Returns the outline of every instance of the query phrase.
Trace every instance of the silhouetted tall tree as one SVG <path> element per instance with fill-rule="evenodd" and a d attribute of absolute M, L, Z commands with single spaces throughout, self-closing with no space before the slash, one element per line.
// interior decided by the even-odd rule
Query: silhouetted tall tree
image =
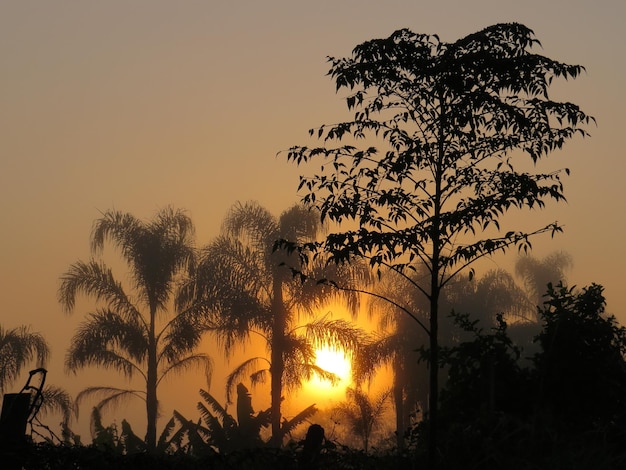
<path fill-rule="evenodd" d="M 173 373 L 184 371 L 192 367 L 204 367 L 208 380 L 212 363 L 206 354 L 194 352 L 204 331 L 204 325 L 194 319 L 190 312 L 176 311 L 171 314 L 171 301 L 179 280 L 195 263 L 195 253 L 192 239 L 193 227 L 191 220 L 183 211 L 166 208 L 157 213 L 151 222 L 143 222 L 130 214 L 117 211 L 107 211 L 95 222 L 91 237 L 92 253 L 101 254 L 107 239 L 119 250 L 130 271 L 132 296 L 127 293 L 127 288 L 115 278 L 111 269 L 102 261 L 95 259 L 75 262 L 61 278 L 59 301 L 69 313 L 73 310 L 77 296 L 81 293 L 94 298 L 100 306 L 79 327 L 73 338 L 66 357 L 66 369 L 74 372 L 89 366 L 115 369 L 129 378 L 139 376 L 146 382 L 143 390 L 124 389 L 108 386 L 89 387 L 79 394 L 77 401 L 87 396 L 94 395 L 102 397 L 97 408 L 118 403 L 121 399 L 136 396 L 145 400 L 147 419 L 146 443 L 149 450 L 156 449 L 157 390 L 163 379 Z"/>
<path fill-rule="evenodd" d="M 593 120 L 572 103 L 552 101 L 547 90 L 554 77 L 575 78 L 584 70 L 581 66 L 563 64 L 532 52 L 537 42 L 532 31 L 519 23 L 493 25 L 448 44 L 437 36 L 414 33 L 404 28 L 387 38 L 368 41 L 354 48 L 351 58 L 330 58 L 330 72 L 338 88 L 350 90 L 345 103 L 355 111 L 354 120 L 310 130 L 326 143 L 348 141 L 344 146 L 293 147 L 286 158 L 300 164 L 319 157 L 324 159 L 319 173 L 300 177 L 305 202 L 317 206 L 324 218 L 339 222 L 356 220 L 357 227 L 328 235 L 325 242 L 317 246 L 340 262 L 363 256 L 375 267 L 385 266 L 403 274 L 418 260 L 427 266 L 430 276 L 426 283 L 412 286 L 428 298 L 430 305 L 428 332 L 430 340 L 430 465 L 436 466 L 438 383 L 437 379 L 439 299 L 442 288 L 476 260 L 515 245 L 526 251 L 530 246 L 529 238 L 538 233 L 561 231 L 557 222 L 531 231 L 500 231 L 500 216 L 515 209 L 542 208 L 548 200 L 563 201 L 562 171 L 536 172 L 520 165 L 524 152 L 533 164 L 577 134 L 586 135 L 585 126 Z M 358 149 L 354 143 L 370 135 L 385 146 L 382 152 L 371 146 Z"/>
<path fill-rule="evenodd" d="M 268 373 L 271 383 L 272 440 L 274 445 L 281 445 L 284 433 L 281 427 L 281 405 L 283 389 L 295 389 L 314 374 L 331 379 L 333 375 L 315 365 L 315 346 L 324 343 L 354 349 L 363 334 L 345 320 L 332 320 L 325 317 L 304 325 L 299 322 L 301 314 L 311 316 L 337 292 L 328 285 L 316 283 L 314 279 L 320 278 L 341 279 L 350 286 L 358 273 L 350 266 L 314 264 L 300 265 L 298 257 L 274 247 L 279 239 L 297 242 L 311 241 L 320 231 L 319 215 L 300 206 L 294 206 L 277 218 L 256 203 L 236 204 L 228 214 L 223 225 L 223 233 L 204 249 L 194 280 L 186 295 L 186 302 L 194 301 L 197 309 L 205 314 L 228 354 L 236 343 L 247 340 L 252 334 L 257 334 L 265 340 L 269 358 L 264 356 L 253 357 L 238 366 L 228 379 L 228 393 L 248 373 L 253 384 L 265 380 Z M 358 294 L 349 292 L 344 297 L 349 308 L 354 311 L 358 306 Z M 293 274 L 294 265 L 313 278 L 303 282 L 303 277 Z"/>

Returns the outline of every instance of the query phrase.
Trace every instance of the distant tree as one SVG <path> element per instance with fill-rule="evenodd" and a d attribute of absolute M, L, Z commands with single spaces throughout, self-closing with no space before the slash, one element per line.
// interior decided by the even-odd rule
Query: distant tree
<path fill-rule="evenodd" d="M 156 449 L 156 425 L 158 413 L 157 389 L 165 378 L 193 367 L 203 367 L 208 380 L 211 369 L 211 360 L 206 354 L 193 352 L 198 347 L 206 326 L 196 321 L 191 313 L 178 310 L 168 318 L 172 297 L 180 277 L 188 273 L 195 263 L 195 253 L 192 241 L 193 227 L 191 220 L 184 212 L 168 208 L 160 211 L 152 221 L 144 222 L 129 214 L 116 211 L 107 211 L 95 222 L 91 238 L 91 247 L 94 254 L 101 254 L 106 239 L 119 249 L 130 270 L 133 296 L 129 295 L 125 286 L 115 278 L 111 269 L 102 261 L 92 258 L 89 262 L 77 261 L 61 278 L 59 301 L 69 313 L 73 310 L 77 296 L 82 293 L 92 297 L 103 306 L 90 313 L 73 337 L 66 358 L 66 368 L 73 372 L 89 366 L 115 369 L 129 378 L 139 376 L 145 381 L 144 389 L 124 389 L 108 386 L 88 387 L 78 395 L 77 402 L 89 396 L 101 397 L 97 409 L 113 405 L 126 398 L 139 397 L 145 400 L 147 419 L 146 443 L 149 450 Z"/>
<path fill-rule="evenodd" d="M 515 272 L 523 281 L 529 296 L 537 307 L 541 307 L 543 303 L 543 297 L 546 292 L 548 284 L 555 286 L 560 283 L 566 284 L 566 271 L 572 267 L 573 263 L 571 255 L 562 251 L 549 254 L 541 260 L 527 254 L 519 257 L 515 265 Z"/>
<path fill-rule="evenodd" d="M 314 374 L 332 380 L 336 377 L 315 364 L 316 346 L 323 344 L 338 346 L 351 350 L 356 347 L 363 333 L 344 320 L 333 320 L 326 317 L 316 319 L 306 324 L 300 323 L 301 315 L 312 316 L 337 293 L 330 286 L 314 282 L 319 278 L 341 279 L 349 285 L 356 281 L 357 271 L 349 266 L 325 265 L 320 263 L 298 266 L 313 278 L 304 282 L 288 268 L 298 258 L 274 247 L 278 240 L 285 239 L 295 242 L 311 241 L 320 231 L 319 215 L 300 206 L 294 206 L 277 218 L 256 203 L 236 204 L 225 218 L 222 234 L 204 249 L 193 283 L 188 289 L 186 303 L 192 302 L 197 310 L 205 315 L 227 354 L 240 342 L 245 341 L 252 335 L 258 335 L 265 340 L 269 358 L 264 356 L 249 358 L 237 367 L 227 380 L 227 395 L 229 399 L 235 385 L 248 375 L 254 384 L 265 381 L 269 374 L 271 389 L 272 443 L 277 446 L 282 445 L 284 430 L 281 426 L 281 405 L 284 390 L 296 389 Z M 354 311 L 358 305 L 358 295 L 349 292 L 345 297 L 349 308 Z"/>
<path fill-rule="evenodd" d="M 346 421 L 351 432 L 361 440 L 364 451 L 368 452 L 373 431 L 381 425 L 382 419 L 386 410 L 391 393 L 390 389 L 385 390 L 372 397 L 360 388 L 347 388 L 346 393 L 347 401 L 340 403 L 337 407 L 337 411 Z"/>
<path fill-rule="evenodd" d="M 396 275 L 392 272 L 384 276 L 372 293 L 377 296 L 369 304 L 372 315 L 378 319 L 378 332 L 385 332 L 360 349 L 353 368 L 354 379 L 359 383 L 372 379 L 380 365 L 390 365 L 393 376 L 393 397 L 396 414 L 396 436 L 399 449 L 404 445 L 404 435 L 411 423 L 411 417 L 427 405 L 428 389 L 428 374 L 422 361 L 418 361 L 417 345 L 427 344 L 428 338 L 424 330 L 414 328 L 414 320 L 403 312 L 399 305 L 407 309 L 424 323 L 428 322 L 428 303 L 425 297 L 415 291 L 405 277 Z M 525 325 L 529 317 L 534 318 L 534 308 L 523 290 L 515 284 L 512 275 L 502 270 L 491 270 L 479 278 L 457 278 L 442 290 L 440 301 L 440 311 L 450 313 L 454 311 L 468 315 L 484 327 L 496 325 L 499 314 Z M 440 324 L 440 343 L 451 346 L 469 335 L 454 322 L 453 318 L 443 317 Z M 430 275 L 424 267 L 415 266 L 410 278 L 416 282 Z"/>
<path fill-rule="evenodd" d="M 445 291 L 445 302 L 450 305 L 451 309 L 459 313 L 468 314 L 472 320 L 478 320 L 482 327 L 497 326 L 497 316 L 502 315 L 507 321 L 525 322 L 534 321 L 536 317 L 536 307 L 522 288 L 517 285 L 512 275 L 501 268 L 488 271 L 480 277 L 474 277 L 470 280 L 463 278 L 456 279 L 454 283 L 449 284 Z"/>
<path fill-rule="evenodd" d="M 336 88 L 350 90 L 345 103 L 355 111 L 354 120 L 310 130 L 329 146 L 291 148 L 286 158 L 299 164 L 323 157 L 319 173 L 299 179 L 305 203 L 318 207 L 323 218 L 338 222 L 351 221 L 348 230 L 328 235 L 324 243 L 314 245 L 339 263 L 366 257 L 374 268 L 386 267 L 406 275 L 418 259 L 429 269 L 429 279 L 412 287 L 426 296 L 430 304 L 428 332 L 430 345 L 430 464 L 434 468 L 437 451 L 438 355 L 439 298 L 443 287 L 477 260 L 516 245 L 526 252 L 532 235 L 562 231 L 557 222 L 531 231 L 500 230 L 501 215 L 517 210 L 543 207 L 548 200 L 563 201 L 562 171 L 536 172 L 521 160 L 524 152 L 533 164 L 577 134 L 586 135 L 585 126 L 594 120 L 572 103 L 551 101 L 547 89 L 555 77 L 576 78 L 584 69 L 580 66 L 560 63 L 532 52 L 532 47 L 539 43 L 531 30 L 520 24 L 496 24 L 448 44 L 435 35 L 417 34 L 403 28 L 387 38 L 368 41 L 354 48 L 351 58 L 329 58 Z M 386 147 L 380 153 L 373 146 L 358 149 L 354 144 L 368 135 Z M 346 145 L 330 146 L 332 141 L 347 141 Z"/>
<path fill-rule="evenodd" d="M 11 329 L 5 329 L 0 324 L 0 394 L 3 394 L 14 382 L 19 376 L 27 365 L 34 362 L 36 367 L 44 367 L 49 355 L 49 348 L 45 340 L 42 335 L 36 332 L 31 332 L 29 327 L 23 326 Z"/>

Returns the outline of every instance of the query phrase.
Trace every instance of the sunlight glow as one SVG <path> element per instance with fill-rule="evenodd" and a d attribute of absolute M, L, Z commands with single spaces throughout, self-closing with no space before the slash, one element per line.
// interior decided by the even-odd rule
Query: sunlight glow
<path fill-rule="evenodd" d="M 339 401 L 344 399 L 345 391 L 347 387 L 351 385 L 351 369 L 350 356 L 340 349 L 334 349 L 325 347 L 316 350 L 316 365 L 325 370 L 333 373 L 337 375 L 339 380 L 334 383 L 316 376 L 304 385 L 303 390 L 304 395 L 319 404 L 325 403 L 329 400 L 334 401 Z"/>
<path fill-rule="evenodd" d="M 335 374 L 340 378 L 340 382 L 348 381 L 350 380 L 351 366 L 350 361 L 343 350 L 332 349 L 328 348 L 323 348 L 316 351 L 316 365 L 327 371 Z"/>

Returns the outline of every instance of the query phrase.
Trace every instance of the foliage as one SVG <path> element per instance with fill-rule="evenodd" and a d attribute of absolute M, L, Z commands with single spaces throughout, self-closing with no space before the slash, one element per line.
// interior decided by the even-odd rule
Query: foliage
<path fill-rule="evenodd" d="M 265 448 L 238 451 L 227 454 L 213 454 L 199 457 L 182 454 L 139 454 L 125 455 L 89 446 L 55 446 L 45 443 L 30 446 L 22 465 L 23 470 L 65 470 L 71 468 L 77 470 L 109 470 L 113 468 L 117 470 L 197 470 L 209 468 L 213 470 L 253 470 L 298 468 L 298 457 L 301 451 L 300 446 L 288 447 L 283 449 Z M 320 455 L 319 468 L 330 468 L 342 470 L 378 470 L 402 468 L 410 468 L 411 463 L 408 457 L 391 454 L 369 454 L 343 447 L 327 449 Z"/>
<path fill-rule="evenodd" d="M 564 431 L 595 426 L 610 426 L 617 422 L 626 427 L 626 328 L 619 325 L 615 317 L 605 315 L 605 302 L 602 285 L 593 284 L 579 292 L 560 284 L 556 286 L 549 285 L 541 316 L 543 320 L 543 328 L 537 339 L 543 352 L 534 359 L 539 385 L 540 402 L 544 412 L 562 426 Z"/>
<path fill-rule="evenodd" d="M 387 408 L 388 401 L 391 395 L 391 390 L 387 389 L 382 391 L 372 398 L 369 397 L 367 393 L 358 388 L 347 388 L 346 393 L 346 401 L 336 406 L 339 413 L 347 422 L 352 433 L 361 439 L 363 450 L 368 452 L 373 431 L 381 425 L 381 421 Z"/>
<path fill-rule="evenodd" d="M 41 334 L 35 332 L 31 332 L 29 327 L 25 326 L 9 329 L 5 329 L 0 324 L 0 394 L 3 394 L 7 388 L 11 386 L 18 377 L 26 365 L 34 361 L 37 367 L 44 367 L 49 355 L 49 348 L 45 340 Z"/>
<path fill-rule="evenodd" d="M 253 385 L 270 379 L 272 434 L 275 446 L 282 444 L 284 433 L 280 410 L 284 390 L 296 389 L 315 374 L 331 381 L 335 376 L 315 365 L 315 348 L 323 344 L 338 346 L 351 350 L 358 345 L 364 334 L 344 320 L 333 320 L 327 317 L 317 318 L 305 324 L 301 323 L 301 316 L 312 316 L 337 293 L 327 285 L 315 282 L 317 278 L 339 279 L 348 284 L 356 282 L 360 273 L 352 267 L 311 263 L 299 267 L 313 279 L 304 282 L 298 277 L 294 277 L 288 267 L 299 261 L 284 250 L 274 249 L 278 239 L 286 239 L 298 243 L 313 240 L 320 231 L 319 215 L 296 204 L 277 218 L 256 203 L 236 204 L 225 218 L 222 234 L 204 249 L 193 278 L 180 300 L 182 304 L 189 306 L 210 325 L 224 351 L 229 354 L 235 345 L 246 341 L 254 334 L 266 342 L 267 355 L 249 358 L 235 368 L 227 380 L 227 398 L 229 402 L 236 383 L 249 378 Z M 353 311 L 358 307 L 358 295 L 347 292 L 345 298 Z"/>
<path fill-rule="evenodd" d="M 119 249 L 130 270 L 133 291 L 131 296 L 124 285 L 115 278 L 111 269 L 102 260 L 78 261 L 61 277 L 58 299 L 67 311 L 72 311 L 79 293 L 93 297 L 100 306 L 78 327 L 66 356 L 66 368 L 73 372 L 89 366 L 115 370 L 130 378 L 138 376 L 146 382 L 143 390 L 123 389 L 112 387 L 88 387 L 77 396 L 77 403 L 90 396 L 99 398 L 98 409 L 102 410 L 130 397 L 139 397 L 146 401 L 147 425 L 146 442 L 150 450 L 156 448 L 157 388 L 164 378 L 194 367 L 203 367 L 208 381 L 212 364 L 206 354 L 193 352 L 200 342 L 205 326 L 196 322 L 191 312 L 176 311 L 172 318 L 167 319 L 171 298 L 180 276 L 189 271 L 195 264 L 195 252 L 192 241 L 193 227 L 190 218 L 182 212 L 168 208 L 160 211 L 152 221 L 145 223 L 130 214 L 116 211 L 106 211 L 94 224 L 91 239 L 92 252 L 100 255 L 107 240 Z"/>
<path fill-rule="evenodd" d="M 558 251 L 548 255 L 542 259 L 537 259 L 527 254 L 519 257 L 515 264 L 515 272 L 523 281 L 529 296 L 534 301 L 536 306 L 540 306 L 543 302 L 542 298 L 549 283 L 556 285 L 560 283 L 565 283 L 566 279 L 565 272 L 573 266 L 573 258 L 566 252 L 562 251 Z"/>
<path fill-rule="evenodd" d="M 473 335 L 471 339 L 449 348 L 442 348 L 442 362 L 448 365 L 448 379 L 442 393 L 440 416 L 443 424 L 440 444 L 443 468 L 620 468 L 626 461 L 621 443 L 626 435 L 626 405 L 623 398 L 626 390 L 626 329 L 618 325 L 615 317 L 606 315 L 602 286 L 594 284 L 579 291 L 561 285 L 549 286 L 544 307 L 539 312 L 542 322 L 542 329 L 536 340 L 541 348 L 533 357 L 530 367 L 523 367 L 520 358 L 524 352 L 509 337 L 506 324 L 500 316 L 497 326 L 487 333 L 465 315 L 455 315 L 456 322 Z M 424 423 L 413 428 L 412 440 L 419 450 L 428 436 L 429 429 Z"/>
<path fill-rule="evenodd" d="M 197 407 L 200 413 L 201 419 L 197 422 L 189 420 L 176 411 L 167 426 L 159 442 L 159 448 L 170 453 L 182 453 L 199 457 L 217 453 L 226 454 L 247 449 L 257 449 L 265 447 L 267 443 L 261 439 L 261 428 L 269 427 L 271 420 L 271 408 L 259 412 L 255 414 L 251 402 L 251 396 L 244 384 L 238 384 L 237 391 L 237 418 L 233 417 L 211 394 L 204 390 L 200 390 L 200 395 L 206 403 L 198 402 Z M 309 406 L 291 419 L 283 419 L 281 426 L 282 435 L 288 435 L 296 428 L 316 413 L 317 409 L 313 406 Z"/>
<path fill-rule="evenodd" d="M 323 219 L 339 222 L 356 221 L 357 227 L 328 235 L 323 243 L 314 245 L 340 263 L 357 257 L 368 259 L 373 268 L 385 267 L 406 274 L 418 259 L 429 269 L 429 279 L 412 287 L 426 296 L 431 303 L 429 329 L 432 363 L 438 364 L 438 304 L 441 288 L 476 260 L 515 245 L 524 252 L 531 247 L 530 236 L 562 231 L 557 222 L 530 231 L 500 230 L 503 216 L 516 210 L 542 208 L 549 201 L 562 201 L 564 197 L 561 175 L 569 170 L 542 172 L 528 170 L 521 158 L 525 153 L 533 165 L 577 134 L 586 136 L 585 127 L 594 120 L 572 103 L 552 101 L 547 92 L 554 78 L 575 78 L 584 70 L 581 66 L 564 64 L 534 53 L 531 48 L 539 44 L 532 31 L 519 23 L 493 25 L 448 44 L 435 35 L 417 34 L 403 28 L 387 38 L 368 41 L 356 47 L 349 58 L 330 58 L 330 72 L 338 90 L 347 89 L 346 106 L 355 112 L 353 120 L 309 131 L 325 141 L 322 147 L 293 146 L 286 158 L 299 164 L 322 158 L 319 173 L 299 178 L 304 202 L 318 208 Z M 436 452 L 437 366 L 430 369 L 431 456 Z M 383 144 L 385 149 L 355 146 L 359 140 L 369 138 Z"/>

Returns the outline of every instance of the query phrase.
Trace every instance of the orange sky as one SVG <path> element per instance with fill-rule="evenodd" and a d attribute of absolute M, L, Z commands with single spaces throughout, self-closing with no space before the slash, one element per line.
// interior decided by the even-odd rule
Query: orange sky
<path fill-rule="evenodd" d="M 314 2 L 283 0 L 223 2 L 211 1 L 124 0 L 88 1 L 7 0 L 0 3 L 0 211 L 3 220 L 0 235 L 0 324 L 8 328 L 26 323 L 44 334 L 53 348 L 50 381 L 75 393 L 84 385 L 78 377 L 66 377 L 61 369 L 64 353 L 82 311 L 67 318 L 55 299 L 60 276 L 74 260 L 87 259 L 90 226 L 103 210 L 116 208 L 146 219 L 166 204 L 188 209 L 196 225 L 199 246 L 216 236 L 222 218 L 234 201 L 255 199 L 277 215 L 298 199 L 295 190 L 300 169 L 275 156 L 278 151 L 308 141 L 307 129 L 345 118 L 344 103 L 326 74 L 326 55 L 344 56 L 361 41 L 386 36 L 403 26 L 422 33 L 435 33 L 448 42 L 493 23 L 515 21 L 531 26 L 543 44 L 543 54 L 562 61 L 585 65 L 588 74 L 554 89 L 555 97 L 575 102 L 599 120 L 591 139 L 574 141 L 551 160 L 556 167 L 568 166 L 573 173 L 565 182 L 569 202 L 532 215 L 525 228 L 557 220 L 565 225 L 565 235 L 535 240 L 536 256 L 562 248 L 573 254 L 575 266 L 570 279 L 579 286 L 595 282 L 605 285 L 610 310 L 626 323 L 626 296 L 621 282 L 625 257 L 623 204 L 626 199 L 624 172 L 625 73 L 626 5 L 622 0 L 430 1 L 325 0 Z M 198 401 L 196 386 L 189 390 L 189 403 Z M 492 265 L 509 267 L 511 261 L 496 259 Z M 218 374 L 211 390 L 222 390 Z"/>

